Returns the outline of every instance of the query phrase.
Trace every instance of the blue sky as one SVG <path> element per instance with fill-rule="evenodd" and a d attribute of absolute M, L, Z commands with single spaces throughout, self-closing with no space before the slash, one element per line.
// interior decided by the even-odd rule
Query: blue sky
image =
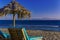
<path fill-rule="evenodd" d="M 53 20 L 58 19 L 60 19 L 60 0 L 15 0 L 27 9 L 32 12 L 31 17 L 31 19 L 55 19 Z M 10 3 L 12 1 L 10 0 L 0 0 L 0 8 L 1 8 L 6 5 Z M 6 15 L 8 16 L 0 17 L 0 20 L 5 19 L 10 19 L 8 20 L 12 19 L 12 15 Z M 16 18 L 17 20 L 17 17 Z"/>

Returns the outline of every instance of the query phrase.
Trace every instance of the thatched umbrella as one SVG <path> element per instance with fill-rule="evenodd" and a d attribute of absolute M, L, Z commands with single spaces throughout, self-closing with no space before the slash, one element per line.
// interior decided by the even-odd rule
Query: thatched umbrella
<path fill-rule="evenodd" d="M 13 25 L 15 28 L 15 16 L 17 13 L 18 18 L 26 18 L 30 17 L 30 13 L 27 9 L 26 11 L 26 8 L 25 8 L 19 4 L 19 3 L 14 0 L 12 0 L 12 2 L 3 8 L 0 9 L 0 16 L 9 14 L 13 14 Z"/>

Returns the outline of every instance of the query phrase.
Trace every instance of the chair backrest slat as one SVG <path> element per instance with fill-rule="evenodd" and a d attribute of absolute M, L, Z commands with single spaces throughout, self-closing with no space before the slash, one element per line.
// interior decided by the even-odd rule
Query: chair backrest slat
<path fill-rule="evenodd" d="M 29 40 L 29 37 L 25 29 L 26 28 L 22 28 L 22 30 L 24 37 L 25 40 Z"/>

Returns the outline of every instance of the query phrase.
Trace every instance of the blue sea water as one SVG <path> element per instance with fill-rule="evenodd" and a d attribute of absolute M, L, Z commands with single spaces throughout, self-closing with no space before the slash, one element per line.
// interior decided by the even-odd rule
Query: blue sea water
<path fill-rule="evenodd" d="M 60 20 L 16 20 L 16 25 L 59 25 L 60 27 Z M 0 25 L 7 25 L 5 26 L 13 24 L 13 20 L 0 20 Z"/>
<path fill-rule="evenodd" d="M 16 20 L 16 28 L 25 27 L 26 29 L 33 30 L 49 30 L 56 31 L 60 31 L 60 20 Z M 13 20 L 0 20 L 0 28 L 13 28 L 13 24 L 12 26 L 13 23 Z"/>

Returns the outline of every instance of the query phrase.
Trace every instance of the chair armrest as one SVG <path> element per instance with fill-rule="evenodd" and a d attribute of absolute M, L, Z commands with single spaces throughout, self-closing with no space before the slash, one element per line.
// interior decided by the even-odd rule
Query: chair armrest
<path fill-rule="evenodd" d="M 41 36 L 34 36 L 30 37 L 30 40 L 42 40 L 44 38 Z"/>

